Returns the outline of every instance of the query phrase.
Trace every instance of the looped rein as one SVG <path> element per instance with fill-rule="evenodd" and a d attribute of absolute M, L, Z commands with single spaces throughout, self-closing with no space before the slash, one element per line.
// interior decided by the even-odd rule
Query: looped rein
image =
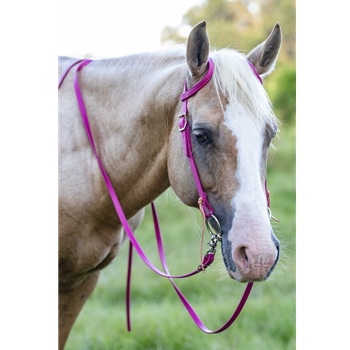
<path fill-rule="evenodd" d="M 246 302 L 253 286 L 253 282 L 249 282 L 241 299 L 235 311 L 229 320 L 221 327 L 214 331 L 209 330 L 203 323 L 197 315 L 192 307 L 173 281 L 174 278 L 184 278 L 192 276 L 204 270 L 214 262 L 214 253 L 207 253 L 204 257 L 201 265 L 194 271 L 184 275 L 176 276 L 170 274 L 166 261 L 155 204 L 151 203 L 155 232 L 160 260 L 165 273 L 158 269 L 147 257 L 143 251 L 131 229 L 122 209 L 120 203 L 96 150 L 78 80 L 78 72 L 84 67 L 93 61 L 91 60 L 78 60 L 68 67 L 59 80 L 58 89 L 62 84 L 64 79 L 72 67 L 79 63 L 74 75 L 74 86 L 79 107 L 84 126 L 88 137 L 116 211 L 127 235 L 130 241 L 129 252 L 129 262 L 127 278 L 126 305 L 127 303 L 127 327 L 129 331 L 131 330 L 130 319 L 130 293 L 132 252 L 134 247 L 138 254 L 145 264 L 160 276 L 168 278 L 188 312 L 198 327 L 204 332 L 210 334 L 214 334 L 219 333 L 225 330 L 233 323 L 240 313 Z M 184 84 L 184 91 L 181 97 L 183 104 L 183 113 L 180 117 L 179 124 L 179 131 L 181 131 L 183 136 L 184 150 L 186 156 L 189 160 L 192 173 L 199 195 L 199 207 L 203 215 L 207 219 L 213 216 L 213 210 L 208 201 L 205 193 L 202 187 L 192 152 L 191 137 L 187 119 L 187 100 L 205 86 L 210 80 L 214 71 L 214 64 L 211 58 L 209 58 L 208 65 L 208 71 L 204 78 L 188 90 L 186 80 Z"/>

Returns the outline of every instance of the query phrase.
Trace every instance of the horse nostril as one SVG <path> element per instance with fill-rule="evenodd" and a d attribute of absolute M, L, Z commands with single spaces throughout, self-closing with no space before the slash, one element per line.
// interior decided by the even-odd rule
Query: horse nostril
<path fill-rule="evenodd" d="M 242 270 L 243 267 L 244 268 L 248 268 L 248 262 L 247 247 L 243 246 L 238 249 L 238 253 L 236 257 L 238 264 Z"/>
<path fill-rule="evenodd" d="M 246 249 L 247 248 L 243 247 L 241 249 L 240 247 L 241 253 L 241 255 L 244 256 L 245 260 L 248 261 L 248 257 L 246 253 Z"/>

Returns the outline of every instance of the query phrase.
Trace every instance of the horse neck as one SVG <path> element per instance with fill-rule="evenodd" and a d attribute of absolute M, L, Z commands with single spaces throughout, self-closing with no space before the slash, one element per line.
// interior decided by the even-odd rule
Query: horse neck
<path fill-rule="evenodd" d="M 145 54 L 131 56 L 118 59 L 98 61 L 86 67 L 82 89 L 86 94 L 86 105 L 98 151 L 108 174 L 126 211 L 130 208 L 131 213 L 140 209 L 152 201 L 169 187 L 167 168 L 168 140 L 177 116 L 181 109 L 180 99 L 186 68 L 184 57 L 173 59 L 159 55 L 151 56 Z"/>

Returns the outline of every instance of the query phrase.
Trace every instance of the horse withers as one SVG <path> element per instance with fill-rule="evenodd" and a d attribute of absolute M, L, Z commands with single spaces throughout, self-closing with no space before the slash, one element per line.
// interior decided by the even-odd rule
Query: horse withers
<path fill-rule="evenodd" d="M 279 23 L 275 25 L 269 37 L 246 56 L 234 50 L 227 49 L 211 51 L 204 20 L 193 28 L 188 38 L 186 47 L 178 47 L 161 51 L 93 61 L 79 72 L 79 82 L 96 147 L 100 158 L 120 201 L 121 206 L 132 229 L 136 229 L 142 220 L 145 207 L 171 186 L 182 202 L 189 206 L 198 207 L 198 192 L 189 163 L 185 156 L 178 121 L 182 106 L 181 97 L 185 80 L 188 90 L 207 74 L 209 57 L 215 66 L 212 79 L 187 101 L 186 121 L 190 131 L 190 141 L 201 184 L 222 230 L 222 254 L 228 275 L 239 282 L 262 281 L 267 279 L 276 265 L 279 255 L 279 243 L 273 232 L 269 219 L 268 201 L 266 197 L 266 170 L 267 154 L 271 140 L 276 134 L 278 125 L 269 100 L 260 80 L 274 69 L 281 43 L 282 36 Z M 126 238 L 120 219 L 116 213 L 82 122 L 74 88 L 74 68 L 67 75 L 59 90 L 59 333 L 59 345 L 62 350 L 72 326 L 82 307 L 96 285 L 100 270 L 109 264 L 116 256 Z M 77 59 L 59 57 L 59 76 Z"/>

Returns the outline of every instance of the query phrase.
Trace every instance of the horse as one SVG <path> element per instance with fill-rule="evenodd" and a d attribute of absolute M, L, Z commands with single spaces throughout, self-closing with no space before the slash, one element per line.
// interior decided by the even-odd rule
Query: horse
<path fill-rule="evenodd" d="M 266 280 L 271 274 L 279 258 L 279 242 L 271 228 L 266 187 L 266 166 L 269 146 L 278 129 L 278 121 L 261 80 L 274 70 L 282 41 L 280 24 L 276 23 L 266 40 L 254 48 L 246 55 L 232 49 L 211 49 L 205 20 L 193 27 L 187 39 L 186 45 L 114 58 L 93 60 L 79 72 L 79 84 L 89 118 L 92 134 L 99 156 L 116 192 L 131 229 L 135 230 L 143 219 L 145 207 L 171 186 L 178 198 L 187 206 L 199 208 L 197 185 L 192 176 L 191 167 L 183 152 L 183 140 L 178 126 L 179 114 L 184 118 L 189 131 L 189 141 L 201 184 L 222 232 L 221 250 L 228 276 L 241 283 Z M 100 271 L 116 257 L 127 237 L 114 207 L 83 125 L 74 90 L 73 70 L 67 73 L 59 91 L 59 348 L 63 349 L 70 331 L 80 311 L 97 284 Z M 210 61 L 214 68 L 211 80 L 186 101 L 186 113 L 181 113 L 184 84 L 190 89 L 201 81 L 207 73 Z M 59 57 L 58 77 L 78 59 L 70 57 Z"/>

